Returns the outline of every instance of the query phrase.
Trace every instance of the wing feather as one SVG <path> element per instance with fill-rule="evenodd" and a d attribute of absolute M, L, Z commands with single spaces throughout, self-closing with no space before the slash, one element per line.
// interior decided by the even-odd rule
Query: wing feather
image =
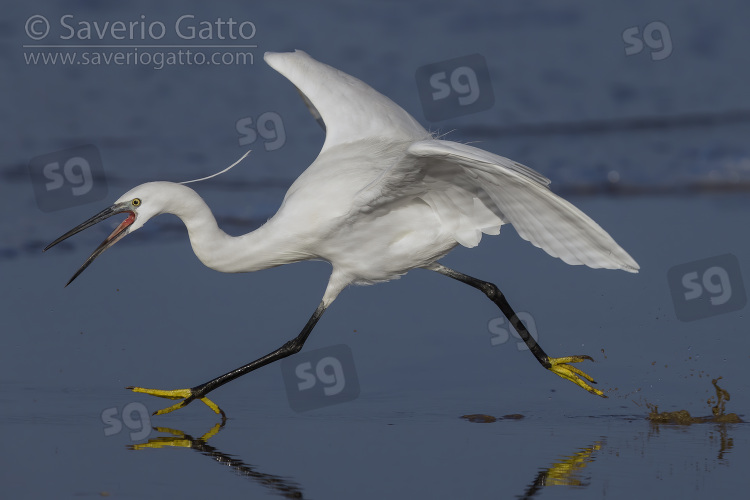
<path fill-rule="evenodd" d="M 280 53 L 266 52 L 263 59 L 274 69 L 283 75 L 295 85 L 311 113 L 326 131 L 326 138 L 321 153 L 337 145 L 368 139 L 384 139 L 395 141 L 427 139 L 431 135 L 410 115 L 391 100 L 360 80 L 330 66 L 315 60 L 303 51 L 297 50 L 293 52 Z"/>
<path fill-rule="evenodd" d="M 472 247 L 478 244 L 483 234 L 498 234 L 501 225 L 511 223 L 522 238 L 569 264 L 583 264 L 595 268 L 609 268 L 637 272 L 640 266 L 599 225 L 571 204 L 550 191 L 548 179 L 531 169 L 509 159 L 463 144 L 435 139 L 412 117 L 396 104 L 361 81 L 314 59 L 302 51 L 286 53 L 266 53 L 264 57 L 268 64 L 287 78 L 296 86 L 311 113 L 326 130 L 326 139 L 320 154 L 340 145 L 382 143 L 406 153 L 355 195 L 351 214 L 384 212 L 419 199 L 431 207 L 448 233 L 461 245 Z"/>
<path fill-rule="evenodd" d="M 478 245 L 482 234 L 497 234 L 501 225 L 511 223 L 522 238 L 569 264 L 637 272 L 639 267 L 635 260 L 623 249 L 594 221 L 570 203 L 550 191 L 548 179 L 529 168 L 513 161 L 464 144 L 439 140 L 416 141 L 407 148 L 404 158 L 382 173 L 378 179 L 359 192 L 355 199 L 355 210 L 369 212 L 388 209 L 398 203 L 419 198 L 431 207 L 447 231 L 462 245 L 472 247 Z"/>

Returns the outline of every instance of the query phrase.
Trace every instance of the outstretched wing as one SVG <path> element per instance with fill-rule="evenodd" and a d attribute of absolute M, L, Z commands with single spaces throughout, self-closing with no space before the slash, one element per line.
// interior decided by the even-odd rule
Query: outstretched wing
<path fill-rule="evenodd" d="M 354 210 L 358 212 L 377 212 L 419 198 L 429 205 L 439 218 L 445 229 L 462 245 L 472 247 L 479 243 L 482 234 L 498 234 L 501 224 L 511 223 L 521 237 L 536 246 L 572 265 L 584 264 L 593 268 L 620 269 L 636 273 L 640 266 L 597 223 L 571 204 L 548 190 L 549 180 L 531 169 L 513 161 L 461 143 L 438 140 L 421 140 L 409 146 L 403 159 L 388 169 L 377 179 L 357 194 Z"/>
<path fill-rule="evenodd" d="M 430 134 L 412 117 L 398 105 L 363 82 L 332 67 L 317 61 L 304 52 L 297 50 L 289 53 L 266 53 L 263 58 L 270 66 L 288 79 L 296 86 L 308 108 L 316 119 L 326 130 L 326 139 L 321 152 L 325 151 L 336 145 L 367 139 L 380 139 L 396 141 L 419 140 L 429 138 Z"/>

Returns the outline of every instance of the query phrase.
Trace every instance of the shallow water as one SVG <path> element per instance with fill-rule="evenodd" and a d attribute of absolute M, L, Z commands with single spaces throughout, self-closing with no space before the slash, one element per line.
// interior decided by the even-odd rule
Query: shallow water
<path fill-rule="evenodd" d="M 737 497 L 745 490 L 750 434 L 746 423 L 657 424 L 647 419 L 654 404 L 661 413 L 686 410 L 694 417 L 710 415 L 716 400 L 713 378 L 731 395 L 725 410 L 750 419 L 745 272 L 749 267 L 747 111 L 744 4 L 631 3 L 622 8 L 575 2 L 545 7 L 514 1 L 488 13 L 486 4 L 380 4 L 358 10 L 340 3 L 265 5 L 96 7 L 84 2 L 68 8 L 76 20 L 173 20 L 188 12 L 203 18 L 253 19 L 258 28 L 255 64 L 248 67 L 61 67 L 24 64 L 24 22 L 36 13 L 54 20 L 69 11 L 41 1 L 32 8 L 9 10 L 2 26 L 0 109 L 8 122 L 0 171 L 0 313 L 3 327 L 0 372 L 0 424 L 5 439 L 0 479 L 8 498 L 302 497 L 307 498 L 525 498 Z M 117 244 L 66 289 L 62 286 L 113 226 L 101 224 L 42 255 L 41 248 L 142 181 L 192 179 L 221 169 L 252 147 L 251 157 L 230 173 L 197 187 L 228 232 L 239 235 L 258 226 L 275 210 L 289 184 L 315 156 L 324 136 L 288 84 L 261 61 L 263 51 L 299 48 L 374 85 L 432 128 L 525 163 L 552 179 L 552 187 L 598 221 L 642 266 L 638 275 L 568 266 L 523 242 L 509 226 L 474 249 L 456 249 L 445 264 L 498 284 L 549 355 L 591 354 L 597 362 L 580 365 L 609 397 L 597 398 L 543 370 L 509 331 L 496 308 L 475 290 L 421 269 L 391 283 L 346 290 L 321 320 L 301 354 L 230 383 L 210 395 L 230 417 L 224 422 L 199 402 L 168 416 L 149 416 L 170 402 L 126 391 L 125 385 L 173 388 L 195 385 L 271 351 L 296 334 L 320 300 L 330 268 L 325 262 L 302 263 L 245 275 L 223 275 L 203 267 L 193 255 L 180 222 L 163 216 Z M 490 109 L 434 123 L 425 122 L 414 74 L 420 66 L 477 52 L 486 57 L 496 102 Z M 102 157 L 104 198 L 69 207 L 42 211 L 27 170 L 32 158 L 91 143 Z M 622 31 L 657 21 L 668 26 L 673 53 L 661 60 L 652 60 L 650 47 L 627 57 Z M 241 146 L 237 122 L 265 114 L 266 126 L 284 126 Z M 303 398 L 293 378 L 300 370 L 334 395 Z M 460 417 L 475 414 L 496 418 L 483 424 Z M 705 295 L 697 302 L 684 299 L 696 286 Z"/>

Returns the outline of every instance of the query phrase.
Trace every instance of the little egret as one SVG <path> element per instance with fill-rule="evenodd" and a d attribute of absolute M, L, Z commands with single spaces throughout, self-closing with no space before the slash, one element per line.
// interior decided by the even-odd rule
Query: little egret
<path fill-rule="evenodd" d="M 497 235 L 502 225 L 510 222 L 522 238 L 569 264 L 637 272 L 640 266 L 599 225 L 567 201 L 550 192 L 548 179 L 524 165 L 465 144 L 437 139 L 402 108 L 358 79 L 315 60 L 301 50 L 289 53 L 265 53 L 265 61 L 294 84 L 311 112 L 327 132 L 319 155 L 289 188 L 277 213 L 257 230 L 235 238 L 220 230 L 210 209 L 195 191 L 181 183 L 151 182 L 134 187 L 112 205 L 52 242 L 46 249 L 111 216 L 122 213 L 128 215 L 74 274 L 68 285 L 105 250 L 158 214 L 171 213 L 185 223 L 193 250 L 202 263 L 215 270 L 229 273 L 250 272 L 309 259 L 325 260 L 332 264 L 332 273 L 320 304 L 297 336 L 269 354 L 191 389 L 163 390 L 127 387 L 133 391 L 181 401 L 154 414 L 169 413 L 199 398 L 217 413 L 224 414 L 206 395 L 221 386 L 245 374 L 300 351 L 320 317 L 347 285 L 391 281 L 415 268 L 428 269 L 470 285 L 484 293 L 502 311 L 543 367 L 592 393 L 606 398 L 603 392 L 590 386 L 594 379 L 571 364 L 592 358 L 584 355 L 550 358 L 527 330 L 496 285 L 458 272 L 437 262 L 458 245 L 474 248 L 484 234 Z"/>

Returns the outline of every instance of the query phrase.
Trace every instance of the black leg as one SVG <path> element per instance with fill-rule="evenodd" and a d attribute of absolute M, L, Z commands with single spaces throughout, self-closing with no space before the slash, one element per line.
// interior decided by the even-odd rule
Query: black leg
<path fill-rule="evenodd" d="M 252 362 L 218 377 L 212 380 L 191 389 L 194 394 L 193 399 L 201 397 L 221 386 L 237 378 L 264 366 L 299 352 L 326 308 L 322 302 L 310 318 L 298 336 L 287 342 L 282 346 L 274 351 Z"/>
<path fill-rule="evenodd" d="M 434 263 L 426 268 L 465 283 L 481 291 L 496 304 L 513 326 L 532 353 L 542 366 L 563 378 L 567 379 L 591 393 L 606 398 L 602 391 L 592 388 L 587 382 L 596 383 L 593 378 L 568 363 L 578 363 L 584 360 L 593 360 L 590 356 L 584 355 L 569 356 L 560 358 L 550 358 L 530 334 L 497 286 L 491 283 L 461 273 L 437 263 Z"/>
<path fill-rule="evenodd" d="M 467 284 L 481 291 L 491 300 L 497 305 L 515 329 L 539 362 L 548 370 L 551 366 L 548 356 L 528 331 L 508 302 L 502 292 L 492 283 L 484 281 L 478 279 L 456 271 L 439 264 L 434 264 L 429 269 Z"/>
<path fill-rule="evenodd" d="M 274 351 L 254 361 L 209 381 L 189 389 L 189 395 L 184 394 L 181 402 L 167 409 L 154 413 L 159 414 L 170 412 L 183 407 L 196 399 L 203 399 L 208 393 L 229 382 L 241 376 L 274 362 L 299 352 L 325 310 L 327 306 L 322 301 L 302 330 L 299 335 Z M 179 399 L 178 397 L 163 394 L 171 392 L 187 392 L 187 390 L 169 391 L 162 391 L 130 387 L 126 389 L 172 399 Z M 211 403 L 204 401 L 215 411 L 224 415 L 220 409 Z"/>

